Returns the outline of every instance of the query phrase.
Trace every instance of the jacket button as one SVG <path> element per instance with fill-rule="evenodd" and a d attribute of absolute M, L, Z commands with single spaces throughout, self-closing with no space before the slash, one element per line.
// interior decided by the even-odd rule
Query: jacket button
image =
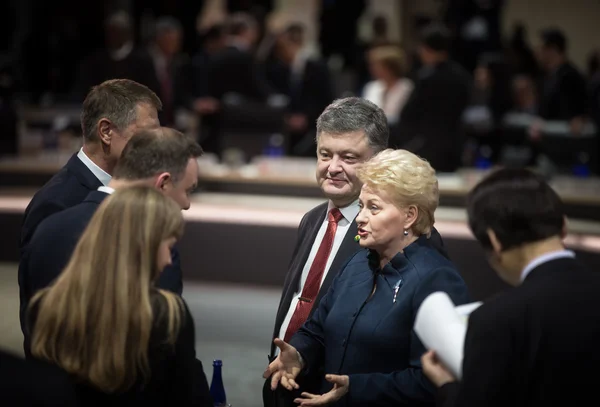
<path fill-rule="evenodd" d="M 342 344 L 342 346 L 345 346 L 346 344 L 346 339 L 343 339 Z"/>

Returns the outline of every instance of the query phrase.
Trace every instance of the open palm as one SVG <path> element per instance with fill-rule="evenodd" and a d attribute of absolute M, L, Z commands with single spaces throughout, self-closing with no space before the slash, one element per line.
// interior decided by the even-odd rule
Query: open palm
<path fill-rule="evenodd" d="M 278 383 L 288 390 L 298 389 L 299 387 L 295 380 L 302 369 L 302 365 L 298 356 L 297 350 L 292 346 L 277 337 L 274 341 L 274 343 L 280 350 L 278 357 L 269 365 L 263 375 L 264 379 L 271 377 L 271 389 L 276 390 Z"/>

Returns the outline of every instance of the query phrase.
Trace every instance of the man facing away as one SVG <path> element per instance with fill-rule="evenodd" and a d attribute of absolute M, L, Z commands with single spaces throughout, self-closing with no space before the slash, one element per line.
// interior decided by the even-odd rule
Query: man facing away
<path fill-rule="evenodd" d="M 354 239 L 357 233 L 356 217 L 359 213 L 358 198 L 362 186 L 355 173 L 359 165 L 387 147 L 389 132 L 386 116 L 382 109 L 366 99 L 351 97 L 335 101 L 326 108 L 317 120 L 317 160 L 316 177 L 320 188 L 328 200 L 305 214 L 299 226 L 297 241 L 285 280 L 272 338 L 279 338 L 287 341 L 301 326 L 308 319 L 344 263 L 361 248 Z M 270 380 L 266 380 L 263 390 L 264 407 L 278 405 L 292 406 L 296 393 L 279 388 L 273 392 L 270 388 Z M 319 388 L 322 372 L 317 372 L 301 383 L 301 392 Z M 432 244 L 445 255 L 441 237 L 434 227 L 431 234 Z M 272 341 L 269 357 L 269 363 L 277 356 L 279 350 Z M 308 302 L 311 306 L 307 309 L 300 301 Z M 331 216 L 336 222 L 328 222 Z M 333 239 L 325 237 L 333 234 Z"/>
<path fill-rule="evenodd" d="M 516 288 L 486 302 L 470 315 L 464 346 L 464 357 L 460 384 L 438 360 L 434 352 L 427 352 L 422 358 L 423 370 L 433 383 L 440 387 L 439 402 L 445 406 L 508 406 L 591 405 L 597 396 L 600 326 L 598 311 L 600 307 L 600 274 L 586 269 L 572 251 L 566 249 L 562 241 L 566 234 L 566 221 L 562 202 L 554 190 L 539 176 L 525 169 L 502 169 L 488 176 L 469 193 L 467 204 L 469 223 L 474 235 L 487 253 L 490 264 L 501 278 Z"/>
<path fill-rule="evenodd" d="M 110 182 L 112 173 L 126 143 L 136 131 L 147 129 L 155 129 L 159 127 L 158 112 L 162 107 L 160 99 L 147 87 L 131 80 L 123 79 L 116 79 L 104 82 L 92 88 L 84 100 L 81 115 L 81 125 L 83 136 L 83 146 L 80 151 L 72 156 L 65 166 L 46 183 L 34 196 L 25 211 L 21 230 L 20 247 L 21 251 L 26 246 L 39 224 L 50 215 L 78 204 L 84 200 L 88 193 Z"/>
<path fill-rule="evenodd" d="M 60 274 L 67 264 L 80 237 L 97 208 L 104 199 L 116 189 L 137 184 L 146 184 L 154 187 L 173 200 L 185 211 L 190 207 L 190 196 L 197 184 L 198 172 L 197 158 L 202 154 L 202 149 L 197 143 L 175 130 L 166 127 L 153 130 L 144 130 L 134 135 L 125 147 L 121 158 L 114 171 L 115 176 L 108 184 L 88 193 L 87 197 L 79 204 L 51 216 L 42 222 L 23 251 L 19 272 L 21 326 L 25 336 L 25 350 L 27 354 L 26 310 L 30 300 L 37 291 L 50 285 Z M 182 294 L 182 277 L 180 269 L 178 252 L 175 247 L 171 250 L 172 262 L 161 274 L 157 282 L 158 287 Z"/>

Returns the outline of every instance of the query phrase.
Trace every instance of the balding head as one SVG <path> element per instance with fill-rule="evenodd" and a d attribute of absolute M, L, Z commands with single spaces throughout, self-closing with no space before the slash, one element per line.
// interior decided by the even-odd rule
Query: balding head
<path fill-rule="evenodd" d="M 154 130 L 144 130 L 134 134 L 125 147 L 114 172 L 114 178 L 132 181 L 148 179 L 162 173 L 170 173 L 174 183 L 177 182 L 185 172 L 189 159 L 201 156 L 203 152 L 201 147 L 193 140 L 176 130 L 164 126 Z"/>

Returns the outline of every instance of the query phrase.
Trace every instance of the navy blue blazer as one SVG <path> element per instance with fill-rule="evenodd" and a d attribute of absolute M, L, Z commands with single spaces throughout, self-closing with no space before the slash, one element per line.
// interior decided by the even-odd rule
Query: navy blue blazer
<path fill-rule="evenodd" d="M 37 291 L 50 285 L 66 266 L 81 235 L 100 204 L 108 196 L 105 192 L 93 191 L 80 204 L 67 209 L 53 215 L 40 224 L 29 243 L 23 250 L 18 274 L 20 293 L 20 314 L 21 326 L 27 342 L 26 323 L 26 314 L 28 303 Z M 180 255 L 174 247 L 171 252 L 172 256 L 172 264 L 165 269 L 157 281 L 156 286 L 181 295 L 182 291 L 182 275 L 180 265 Z"/>
<path fill-rule="evenodd" d="M 34 234 L 35 230 L 42 221 L 53 214 L 81 203 L 85 199 L 89 192 L 97 190 L 102 184 L 83 162 L 74 154 L 60 171 L 53 176 L 33 197 L 25 211 L 22 226 L 20 242 L 20 249 L 22 250 Z"/>
<path fill-rule="evenodd" d="M 313 315 L 289 342 L 302 356 L 306 364 L 306 375 L 323 367 L 326 374 L 348 375 L 350 379 L 349 392 L 336 405 L 358 406 L 371 405 L 386 406 L 435 404 L 435 388 L 421 371 L 420 357 L 426 351 L 413 330 L 416 313 L 423 300 L 431 293 L 441 291 L 447 292 L 456 305 L 469 302 L 466 284 L 452 263 L 437 251 L 426 237 L 422 236 L 380 269 L 378 253 L 366 249 L 360 251 L 352 257 L 335 279 Z M 331 390 L 331 385 L 322 378 L 321 393 Z M 399 287 L 395 297 L 395 286 Z"/>

